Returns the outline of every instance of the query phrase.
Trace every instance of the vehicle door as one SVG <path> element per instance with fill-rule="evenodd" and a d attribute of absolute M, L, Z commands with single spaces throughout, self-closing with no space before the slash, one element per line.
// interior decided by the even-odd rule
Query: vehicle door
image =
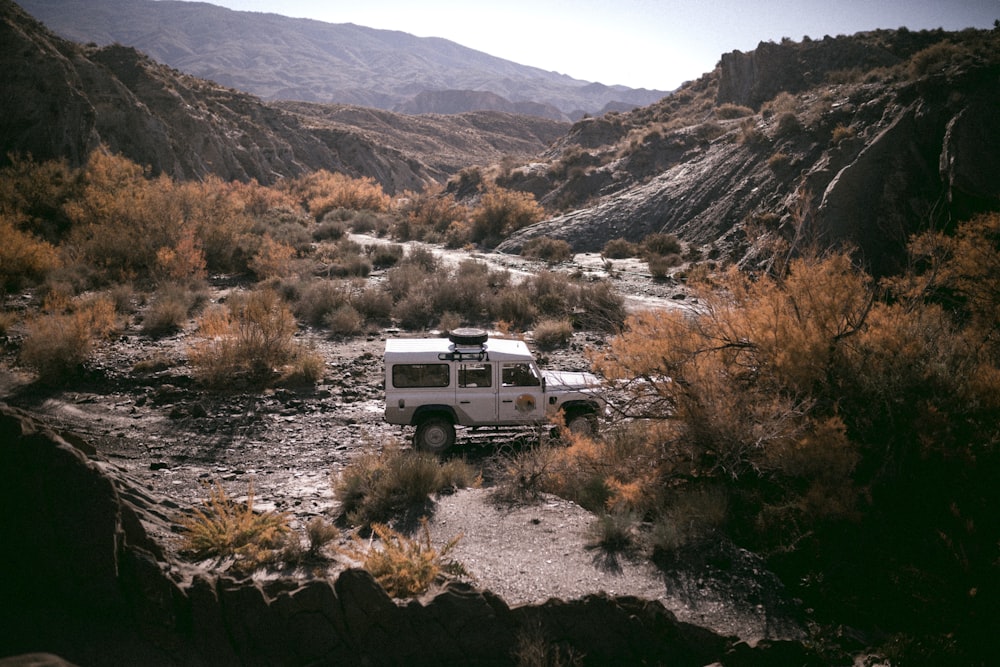
<path fill-rule="evenodd" d="M 456 398 L 455 405 L 461 423 L 466 425 L 495 424 L 497 419 L 497 399 L 495 383 L 495 364 L 488 361 L 465 360 L 456 362 L 457 366 Z"/>
<path fill-rule="evenodd" d="M 532 363 L 525 362 L 500 362 L 499 410 L 499 423 L 525 423 L 543 420 L 545 416 L 544 396 L 540 374 Z"/>

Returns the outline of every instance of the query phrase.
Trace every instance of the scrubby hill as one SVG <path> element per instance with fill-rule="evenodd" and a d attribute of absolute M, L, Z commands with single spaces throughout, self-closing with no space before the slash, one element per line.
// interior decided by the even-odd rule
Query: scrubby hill
<path fill-rule="evenodd" d="M 716 256 L 756 262 L 768 261 L 778 249 L 814 241 L 824 246 L 843 242 L 859 246 L 877 269 L 887 269 L 900 256 L 907 237 L 920 227 L 946 224 L 976 211 L 1000 207 L 1000 84 L 999 31 L 917 32 L 898 30 L 778 44 L 762 43 L 754 52 L 724 54 L 717 68 L 660 102 L 640 110 L 578 121 L 556 148 L 530 164 L 506 172 L 500 184 L 533 192 L 545 206 L 559 214 L 510 238 L 500 249 L 514 252 L 528 239 L 543 235 L 570 241 L 577 250 L 599 251 L 609 239 L 621 237 L 635 242 L 652 232 L 670 232 Z"/>
<path fill-rule="evenodd" d="M 0 84 L 5 92 L 0 123 L 0 164 L 9 153 L 31 154 L 36 160 L 65 159 L 72 165 L 79 165 L 100 143 L 138 163 L 179 179 L 198 179 L 210 174 L 229 180 L 272 182 L 283 176 L 294 176 L 321 169 L 374 178 L 389 192 L 424 188 L 471 164 L 488 164 L 508 155 L 526 157 L 544 148 L 567 128 L 568 124 L 535 117 L 516 117 L 499 111 L 417 121 L 382 111 L 376 124 L 370 123 L 366 112 L 352 113 L 298 106 L 293 114 L 241 92 L 189 76 L 158 63 L 133 48 L 119 45 L 103 47 L 77 45 L 59 38 L 7 0 L 0 5 Z"/>

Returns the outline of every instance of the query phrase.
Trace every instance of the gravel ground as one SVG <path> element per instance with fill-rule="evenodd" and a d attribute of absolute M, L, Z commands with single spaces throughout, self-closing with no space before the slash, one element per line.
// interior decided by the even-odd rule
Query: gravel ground
<path fill-rule="evenodd" d="M 97 449 L 98 455 L 150 493 L 177 507 L 193 506 L 208 497 L 208 486 L 219 482 L 233 498 L 244 498 L 252 482 L 259 508 L 287 511 L 298 529 L 314 517 L 335 518 L 339 512 L 330 480 L 366 447 L 409 441 L 409 430 L 383 423 L 382 353 L 388 332 L 337 342 L 316 331 L 301 334 L 326 360 L 326 373 L 317 387 L 222 394 L 207 392 L 193 383 L 184 359 L 190 333 L 152 340 L 135 329 L 97 350 L 87 379 L 66 391 L 36 387 L 16 364 L 16 346 L 9 341 L 0 360 L 0 400 L 44 416 L 57 427 L 78 433 Z M 642 557 L 613 556 L 591 547 L 588 532 L 595 516 L 571 502 L 550 496 L 535 504 L 515 507 L 493 503 L 489 488 L 464 490 L 437 499 L 429 525 L 435 545 L 462 534 L 454 554 L 481 588 L 492 590 L 512 605 L 539 602 L 552 597 L 575 598 L 598 592 L 660 600 L 681 619 L 746 639 L 797 636 L 798 630 L 780 605 L 753 591 L 768 591 L 775 586 L 751 566 L 737 568 L 742 579 L 734 581 L 703 571 L 664 573 Z M 629 308 L 689 306 L 679 285 L 652 282 L 636 260 L 618 261 L 612 278 L 598 255 L 578 255 L 575 263 L 556 267 L 594 279 L 609 279 L 628 299 Z M 550 367 L 574 370 L 584 367 L 583 348 L 603 344 L 602 336 L 578 333 L 567 350 L 547 355 Z M 467 448 L 471 461 L 487 465 L 493 451 L 507 436 L 484 436 Z M 541 267 L 517 257 L 494 255 L 476 257 L 524 275 Z M 135 370 L 137 362 L 166 358 L 173 362 L 141 373 Z M 446 253 L 446 259 L 456 262 L 467 254 Z"/>

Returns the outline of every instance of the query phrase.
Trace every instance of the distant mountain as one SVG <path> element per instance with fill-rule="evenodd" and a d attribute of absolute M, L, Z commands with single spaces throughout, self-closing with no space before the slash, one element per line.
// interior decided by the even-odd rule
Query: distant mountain
<path fill-rule="evenodd" d="M 451 116 L 406 116 L 385 111 L 300 103 L 279 108 L 248 94 L 176 71 L 127 46 L 83 46 L 58 37 L 9 0 L 0 0 L 0 127 L 0 166 L 10 153 L 31 154 L 36 160 L 63 159 L 77 167 L 101 144 L 156 172 L 182 179 L 216 175 L 224 179 L 271 183 L 283 176 L 294 176 L 321 169 L 374 178 L 389 192 L 421 189 L 471 165 L 489 165 L 506 157 L 526 159 L 544 149 L 568 129 L 569 123 L 489 111 Z"/>
<path fill-rule="evenodd" d="M 441 113 L 486 109 L 530 113 L 560 120 L 570 120 L 612 109 L 621 110 L 648 105 L 669 93 L 593 83 L 500 59 L 441 38 L 422 38 L 398 31 L 379 30 L 350 24 L 334 24 L 270 14 L 234 11 L 206 3 L 165 0 L 22 0 L 21 6 L 55 32 L 72 41 L 102 45 L 117 43 L 137 48 L 154 59 L 182 71 L 268 99 L 340 103 L 408 112 Z M 478 92 L 478 97 L 466 92 L 462 103 L 456 106 L 456 91 Z"/>

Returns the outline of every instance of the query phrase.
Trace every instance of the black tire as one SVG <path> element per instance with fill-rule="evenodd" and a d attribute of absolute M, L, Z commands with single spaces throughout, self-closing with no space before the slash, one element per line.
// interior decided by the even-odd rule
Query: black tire
<path fill-rule="evenodd" d="M 452 343 L 458 346 L 478 346 L 484 344 L 488 339 L 488 333 L 482 329 L 474 328 L 458 328 L 450 332 L 449 339 Z"/>
<path fill-rule="evenodd" d="M 576 411 L 567 415 L 565 421 L 566 427 L 569 432 L 587 436 L 593 436 L 597 434 L 597 420 L 596 416 L 593 412 L 585 411 Z"/>
<path fill-rule="evenodd" d="M 418 425 L 414 438 L 414 447 L 419 450 L 441 455 L 450 449 L 455 444 L 455 429 L 453 423 L 445 417 L 428 417 Z"/>

